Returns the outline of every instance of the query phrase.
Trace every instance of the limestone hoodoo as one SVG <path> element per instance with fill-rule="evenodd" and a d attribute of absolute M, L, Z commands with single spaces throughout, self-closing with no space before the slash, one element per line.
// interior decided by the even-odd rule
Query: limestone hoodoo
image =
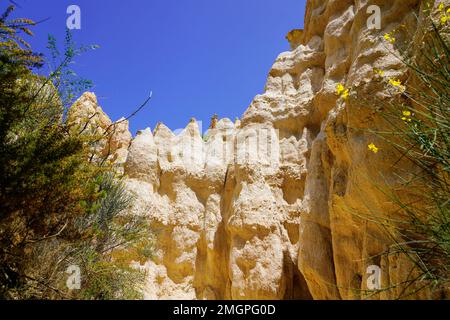
<path fill-rule="evenodd" d="M 406 78 L 405 69 L 396 57 L 399 49 L 391 43 L 383 41 L 383 35 L 401 26 L 413 34 L 421 28 L 416 17 L 423 4 L 418 0 L 377 0 L 382 16 L 382 30 L 369 30 L 367 26 L 367 1 L 339 0 L 309 0 L 307 4 L 304 30 L 296 29 L 287 34 L 292 50 L 280 54 L 269 73 L 264 92 L 255 97 L 240 121 L 214 118 L 206 140 L 201 136 L 197 123 L 192 120 L 178 136 L 161 123 L 153 132 L 149 129 L 139 133 L 130 143 L 129 134 L 122 132 L 116 139 L 114 152 L 128 156 L 124 164 L 127 188 L 136 198 L 133 213 L 148 217 L 156 240 L 154 258 L 141 266 L 149 271 L 144 291 L 147 299 L 360 299 L 367 288 L 368 267 L 375 264 L 382 269 L 382 286 L 387 287 L 401 283 L 409 265 L 405 258 L 381 255 L 393 243 L 374 224 L 354 216 L 347 209 L 382 212 L 388 210 L 386 196 L 371 181 L 379 181 L 378 171 L 382 170 L 394 189 L 399 183 L 389 165 L 389 159 L 381 155 L 375 156 L 366 148 L 373 138 L 368 129 L 379 125 L 374 105 L 352 100 L 343 103 L 335 93 L 338 83 L 349 85 L 371 83 L 375 68 L 387 70 L 393 78 Z M 99 108 L 92 94 L 87 94 L 75 105 L 91 110 Z M 386 290 L 372 295 L 373 299 L 396 298 L 397 290 Z M 430 298 L 430 292 L 422 291 L 413 297 Z M 100 113 L 99 123 L 112 123 Z M 381 87 L 373 95 L 384 94 Z M 407 41 L 419 41 L 419 35 Z"/>

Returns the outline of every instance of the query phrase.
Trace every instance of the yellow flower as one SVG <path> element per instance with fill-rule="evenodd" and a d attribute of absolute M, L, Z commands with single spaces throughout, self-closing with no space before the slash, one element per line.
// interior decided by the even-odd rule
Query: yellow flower
<path fill-rule="evenodd" d="M 345 90 L 345 87 L 340 83 L 338 85 L 337 83 L 336 89 L 336 93 L 339 97 Z"/>
<path fill-rule="evenodd" d="M 381 77 L 385 75 L 383 74 L 386 73 L 382 70 L 378 69 L 374 69 L 375 73 L 381 76 Z"/>
<path fill-rule="evenodd" d="M 345 100 L 348 98 L 349 94 L 349 90 L 347 89 L 342 93 L 341 97 Z"/>
<path fill-rule="evenodd" d="M 444 10 L 444 4 L 445 3 L 441 2 L 438 8 L 439 13 L 440 12 Z"/>
<path fill-rule="evenodd" d="M 392 37 L 391 34 L 385 34 L 384 36 L 385 40 L 391 43 L 394 43 L 396 41 L 395 37 Z"/>
<path fill-rule="evenodd" d="M 402 113 L 403 117 L 401 119 L 406 122 L 412 122 L 412 119 L 410 118 L 412 114 L 411 112 L 407 110 L 403 110 Z"/>
<path fill-rule="evenodd" d="M 444 15 L 443 15 L 440 20 L 441 24 L 444 25 L 445 25 L 448 19 L 448 17 Z"/>
<path fill-rule="evenodd" d="M 399 80 L 397 80 L 392 78 L 388 80 L 390 81 L 389 82 L 392 86 L 397 87 L 401 85 L 401 81 Z"/>
<path fill-rule="evenodd" d="M 372 143 L 368 145 L 369 152 L 370 151 L 374 153 L 378 153 L 379 149 L 374 143 Z"/>
<path fill-rule="evenodd" d="M 344 100 L 348 98 L 349 94 L 349 89 L 346 89 L 340 82 L 336 87 L 336 95 L 337 95 L 344 99 Z"/>
<path fill-rule="evenodd" d="M 391 78 L 390 80 L 389 78 L 389 83 L 394 87 L 399 88 L 397 89 L 401 92 L 403 92 L 407 89 L 406 88 L 402 83 L 400 80 L 398 80 Z"/>

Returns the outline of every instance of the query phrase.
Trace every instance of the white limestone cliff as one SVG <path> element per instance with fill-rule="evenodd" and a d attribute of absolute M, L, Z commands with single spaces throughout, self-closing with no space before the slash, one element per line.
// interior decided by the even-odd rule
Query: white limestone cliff
<path fill-rule="evenodd" d="M 304 30 L 295 30 L 288 35 L 292 50 L 279 55 L 269 74 L 264 93 L 256 96 L 238 125 L 227 119 L 214 121 L 205 142 L 194 120 L 177 136 L 161 123 L 152 131 L 147 129 L 138 133 L 132 141 L 125 125 L 114 141 L 113 150 L 124 165 L 127 188 L 137 197 L 133 212 L 148 217 L 152 228 L 148 232 L 156 235 L 155 257 L 143 266 L 149 272 L 145 290 L 146 298 L 155 299 L 360 299 L 366 283 L 368 265 L 379 265 L 383 269 L 382 283 L 385 287 L 401 282 L 409 264 L 403 258 L 379 255 L 389 249 L 391 242 L 374 224 L 354 216 L 344 208 L 365 211 L 369 208 L 378 212 L 389 209 L 386 198 L 370 181 L 379 181 L 378 171 L 383 170 L 391 179 L 393 188 L 400 184 L 389 169 L 389 153 L 372 155 L 366 147 L 375 138 L 367 129 L 379 125 L 374 106 L 352 101 L 343 103 L 335 93 L 337 84 L 368 86 L 374 77 L 373 68 L 385 69 L 393 77 L 406 79 L 405 69 L 394 55 L 398 49 L 392 44 L 383 42 L 383 35 L 403 25 L 413 34 L 419 26 L 414 15 L 421 12 L 421 0 L 308 0 Z M 367 7 L 375 3 L 382 8 L 382 30 L 367 30 Z M 91 113 L 98 108 L 94 95 L 87 93 L 75 105 Z M 395 298 L 396 290 L 387 290 L 371 298 Z M 112 123 L 100 111 L 99 124 L 103 127 Z M 431 298 L 429 291 L 415 295 L 420 298 Z"/>

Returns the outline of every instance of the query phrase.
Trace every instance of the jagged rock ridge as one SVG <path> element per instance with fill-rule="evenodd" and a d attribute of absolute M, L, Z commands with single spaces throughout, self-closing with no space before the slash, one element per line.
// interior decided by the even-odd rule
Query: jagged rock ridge
<path fill-rule="evenodd" d="M 413 33 L 418 27 L 414 14 L 420 13 L 420 0 L 380 0 L 376 1 L 352 0 L 309 0 L 307 4 L 304 30 L 295 30 L 288 35 L 292 50 L 279 55 L 269 74 L 264 93 L 255 97 L 239 124 L 226 119 L 215 120 L 205 140 L 194 120 L 178 136 L 162 124 L 151 130 L 140 131 L 131 142 L 126 122 L 121 123 L 121 136 L 114 145 L 113 152 L 123 165 L 128 190 L 137 197 L 133 213 L 149 217 L 156 238 L 155 257 L 141 267 L 149 271 L 145 291 L 147 299 L 358 299 L 366 288 L 367 265 L 378 265 L 383 269 L 382 286 L 387 287 L 402 281 L 408 263 L 399 256 L 378 256 L 389 249 L 390 241 L 376 226 L 349 213 L 345 208 L 364 211 L 370 209 L 378 212 L 388 209 L 385 197 L 370 181 L 379 181 L 378 169 L 390 174 L 388 154 L 372 155 L 366 147 L 375 138 L 366 129 L 377 125 L 375 107 L 356 102 L 342 102 L 335 93 L 338 82 L 348 86 L 369 84 L 374 77 L 373 68 L 385 69 L 390 76 L 405 80 L 405 69 L 393 55 L 397 49 L 394 45 L 382 41 L 382 35 L 402 25 Z M 382 30 L 368 30 L 366 9 L 369 4 L 378 4 L 382 11 Z M 96 109 L 97 104 L 92 94 L 85 94 L 76 104 Z M 371 298 L 396 298 L 396 288 L 376 294 Z M 415 297 L 429 298 L 429 292 L 422 292 Z M 392 178 L 392 188 L 400 182 Z"/>

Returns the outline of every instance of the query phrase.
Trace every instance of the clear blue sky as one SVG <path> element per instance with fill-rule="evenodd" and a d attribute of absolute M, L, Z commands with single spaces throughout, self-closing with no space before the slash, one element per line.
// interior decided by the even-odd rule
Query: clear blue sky
<path fill-rule="evenodd" d="M 278 54 L 289 49 L 285 36 L 291 29 L 303 27 L 305 0 L 74 0 L 14 0 L 22 7 L 17 10 L 15 17 L 27 17 L 36 20 L 51 19 L 35 28 L 35 36 L 30 41 L 35 49 L 45 53 L 48 33 L 54 34 L 62 43 L 67 18 L 66 9 L 71 3 L 80 6 L 82 13 L 82 29 L 73 33 L 78 44 L 98 44 L 101 48 L 77 59 L 76 72 L 95 83 L 93 91 L 97 94 L 101 106 L 115 120 L 132 112 L 146 97 L 150 90 L 154 92 L 153 99 L 148 107 L 130 122 L 132 132 L 149 127 L 153 128 L 159 120 L 173 129 L 184 127 L 193 116 L 207 127 L 213 114 L 230 118 L 241 117 L 255 95 L 262 92 L 268 72 Z M 1 10 L 8 2 L 0 1 Z"/>

